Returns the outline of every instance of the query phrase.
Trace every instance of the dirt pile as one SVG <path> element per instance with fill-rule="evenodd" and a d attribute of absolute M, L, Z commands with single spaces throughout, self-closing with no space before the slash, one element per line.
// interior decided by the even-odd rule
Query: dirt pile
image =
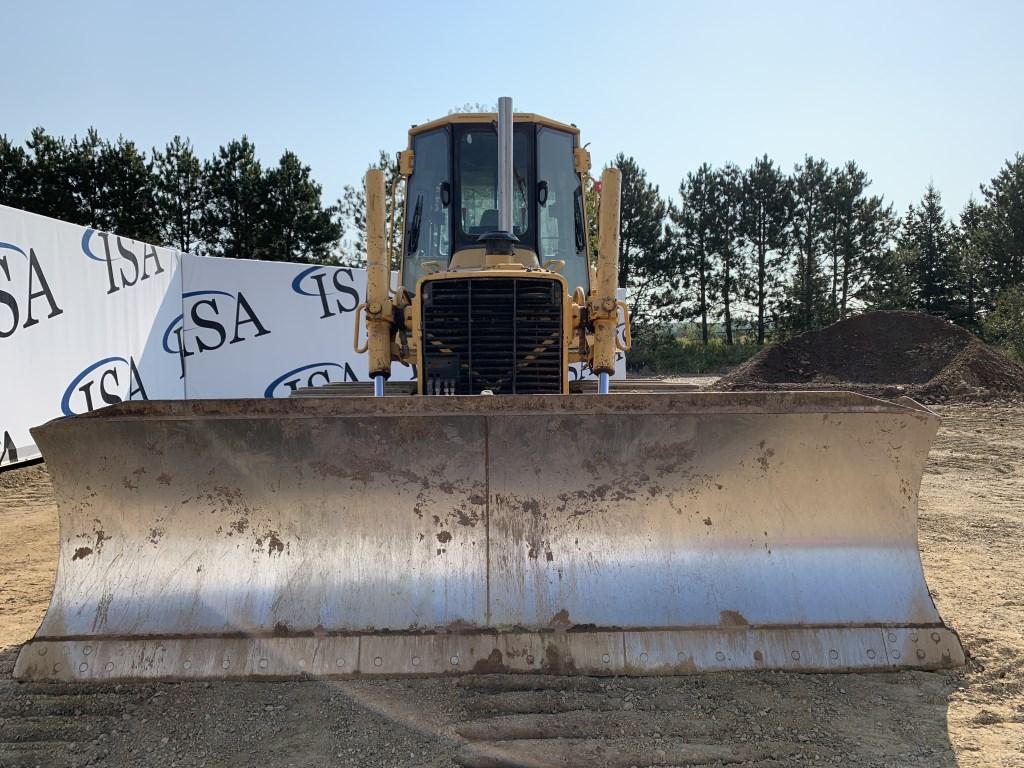
<path fill-rule="evenodd" d="M 842 388 L 885 397 L 908 395 L 924 402 L 959 400 L 1018 399 L 1024 396 L 1024 369 L 978 339 L 969 332 L 943 319 L 919 313 L 896 311 L 862 313 L 821 330 L 808 332 L 764 350 L 718 381 L 712 388 L 722 390 L 749 390 Z"/>

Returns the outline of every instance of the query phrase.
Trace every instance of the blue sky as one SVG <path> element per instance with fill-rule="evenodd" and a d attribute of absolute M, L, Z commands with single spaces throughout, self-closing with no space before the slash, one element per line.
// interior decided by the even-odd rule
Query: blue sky
<path fill-rule="evenodd" d="M 190 137 L 203 157 L 242 132 L 251 136 L 264 162 L 274 162 L 286 147 L 310 165 L 331 201 L 346 183 L 356 183 L 379 149 L 403 148 L 408 124 L 429 120 L 467 102 L 494 103 L 499 95 L 512 95 L 518 108 L 578 124 L 599 168 L 619 151 L 633 155 L 665 193 L 674 194 L 683 175 L 704 161 L 746 163 L 765 152 L 788 168 L 807 152 L 837 163 L 854 158 L 874 180 L 873 189 L 903 209 L 932 180 L 954 212 L 1016 152 L 1024 151 L 1024 2 L 586 2 L 249 2 L 18 2 L 4 3 L 0 69 L 0 132 L 22 139 L 35 124 L 68 136 L 95 125 L 104 136 L 126 135 L 147 149 L 179 134 Z"/>

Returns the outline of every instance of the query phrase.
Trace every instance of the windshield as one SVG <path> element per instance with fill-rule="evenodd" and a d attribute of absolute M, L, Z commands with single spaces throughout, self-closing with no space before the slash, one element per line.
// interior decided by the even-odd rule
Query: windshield
<path fill-rule="evenodd" d="M 445 128 L 415 136 L 413 144 L 415 161 L 414 172 L 409 179 L 405 244 L 405 255 L 402 272 L 402 284 L 410 293 L 414 292 L 419 279 L 425 274 L 424 263 L 436 260 L 442 267 L 447 265 L 450 253 L 450 230 L 449 133 Z"/>
<path fill-rule="evenodd" d="M 563 260 L 566 264 L 561 273 L 567 278 L 570 294 L 577 286 L 589 291 L 589 267 L 586 255 L 581 183 L 575 168 L 573 136 L 565 132 L 541 126 L 537 134 L 539 258 L 542 264 L 551 259 Z"/>
<path fill-rule="evenodd" d="M 413 294 L 420 279 L 431 270 L 447 268 L 454 253 L 464 249 L 481 249 L 480 236 L 498 230 L 497 138 L 494 123 L 456 124 L 414 135 L 411 143 L 414 151 L 413 173 L 408 179 L 402 283 Z M 583 193 L 573 154 L 577 139 L 571 132 L 524 122 L 513 126 L 512 230 L 518 241 L 516 249 L 535 252 L 541 264 L 555 259 L 565 263 L 561 270 L 572 292 L 577 286 L 589 291 L 589 267 L 586 249 Z"/>
<path fill-rule="evenodd" d="M 460 204 L 460 224 L 459 241 L 464 244 L 475 243 L 479 236 L 498 229 L 497 178 L 497 134 L 492 126 L 464 127 L 458 136 L 457 157 Z M 532 175 L 530 137 L 526 130 L 517 126 L 513 136 L 513 234 L 522 239 L 529 234 L 530 184 Z"/>

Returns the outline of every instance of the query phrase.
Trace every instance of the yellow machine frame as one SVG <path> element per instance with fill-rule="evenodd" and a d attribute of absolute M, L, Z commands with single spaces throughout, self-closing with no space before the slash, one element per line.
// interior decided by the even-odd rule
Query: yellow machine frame
<path fill-rule="evenodd" d="M 486 272 L 487 276 L 556 280 L 563 288 L 562 393 L 568 393 L 570 363 L 586 362 L 597 375 L 614 373 L 616 351 L 628 351 L 631 344 L 628 306 L 617 298 L 621 174 L 617 168 L 605 169 L 601 177 L 597 269 L 591 265 L 590 294 L 578 289 L 570 295 L 568 283 L 558 272 L 565 262 L 538 263 L 537 254 L 525 248 L 510 256 L 487 256 L 484 247 L 459 250 L 448 265 L 438 264 L 438 271 L 423 277 L 420 283 L 463 278 L 469 273 Z M 370 376 L 388 378 L 392 361 L 415 365 L 422 373 L 424 353 L 422 342 L 420 290 L 411 299 L 402 287 L 403 258 L 399 274 L 399 289 L 393 296 L 390 287 L 391 270 L 384 171 L 372 168 L 365 176 L 368 275 L 367 300 L 356 309 L 354 350 L 368 353 Z M 409 129 L 409 147 L 398 155 L 399 178 L 407 186 L 416 166 L 412 142 L 417 134 L 455 123 L 488 123 L 497 119 L 497 113 L 454 114 Z M 579 129 L 532 113 L 514 114 L 513 121 L 539 124 L 570 133 L 574 138 L 574 164 L 586 199 L 591 159 L 587 149 L 579 147 Z M 585 253 L 592 253 L 585 204 L 583 205 Z M 420 373 L 417 385 L 418 394 L 425 394 L 425 377 Z M 617 334 L 620 313 L 625 326 L 622 342 Z M 360 330 L 365 314 L 366 342 L 360 344 Z M 581 324 L 586 344 L 581 350 L 579 343 Z M 401 249 L 405 251 L 405 231 L 401 234 Z M 395 184 L 391 188 L 392 211 L 394 207 Z"/>

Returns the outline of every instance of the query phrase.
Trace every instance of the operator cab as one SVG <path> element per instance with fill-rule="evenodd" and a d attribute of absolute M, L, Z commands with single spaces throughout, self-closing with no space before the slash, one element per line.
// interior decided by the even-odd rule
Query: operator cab
<path fill-rule="evenodd" d="M 498 142 L 495 113 L 453 115 L 410 130 L 413 170 L 407 184 L 402 269 L 402 286 L 413 295 L 422 276 L 438 271 L 483 270 L 487 265 L 481 236 L 498 230 Z M 529 270 L 562 260 L 561 274 L 567 278 L 570 294 L 577 287 L 589 292 L 589 271 L 582 177 L 577 165 L 578 129 L 531 114 L 516 114 L 513 118 L 513 160 L 512 233 L 517 239 L 513 260 Z"/>

